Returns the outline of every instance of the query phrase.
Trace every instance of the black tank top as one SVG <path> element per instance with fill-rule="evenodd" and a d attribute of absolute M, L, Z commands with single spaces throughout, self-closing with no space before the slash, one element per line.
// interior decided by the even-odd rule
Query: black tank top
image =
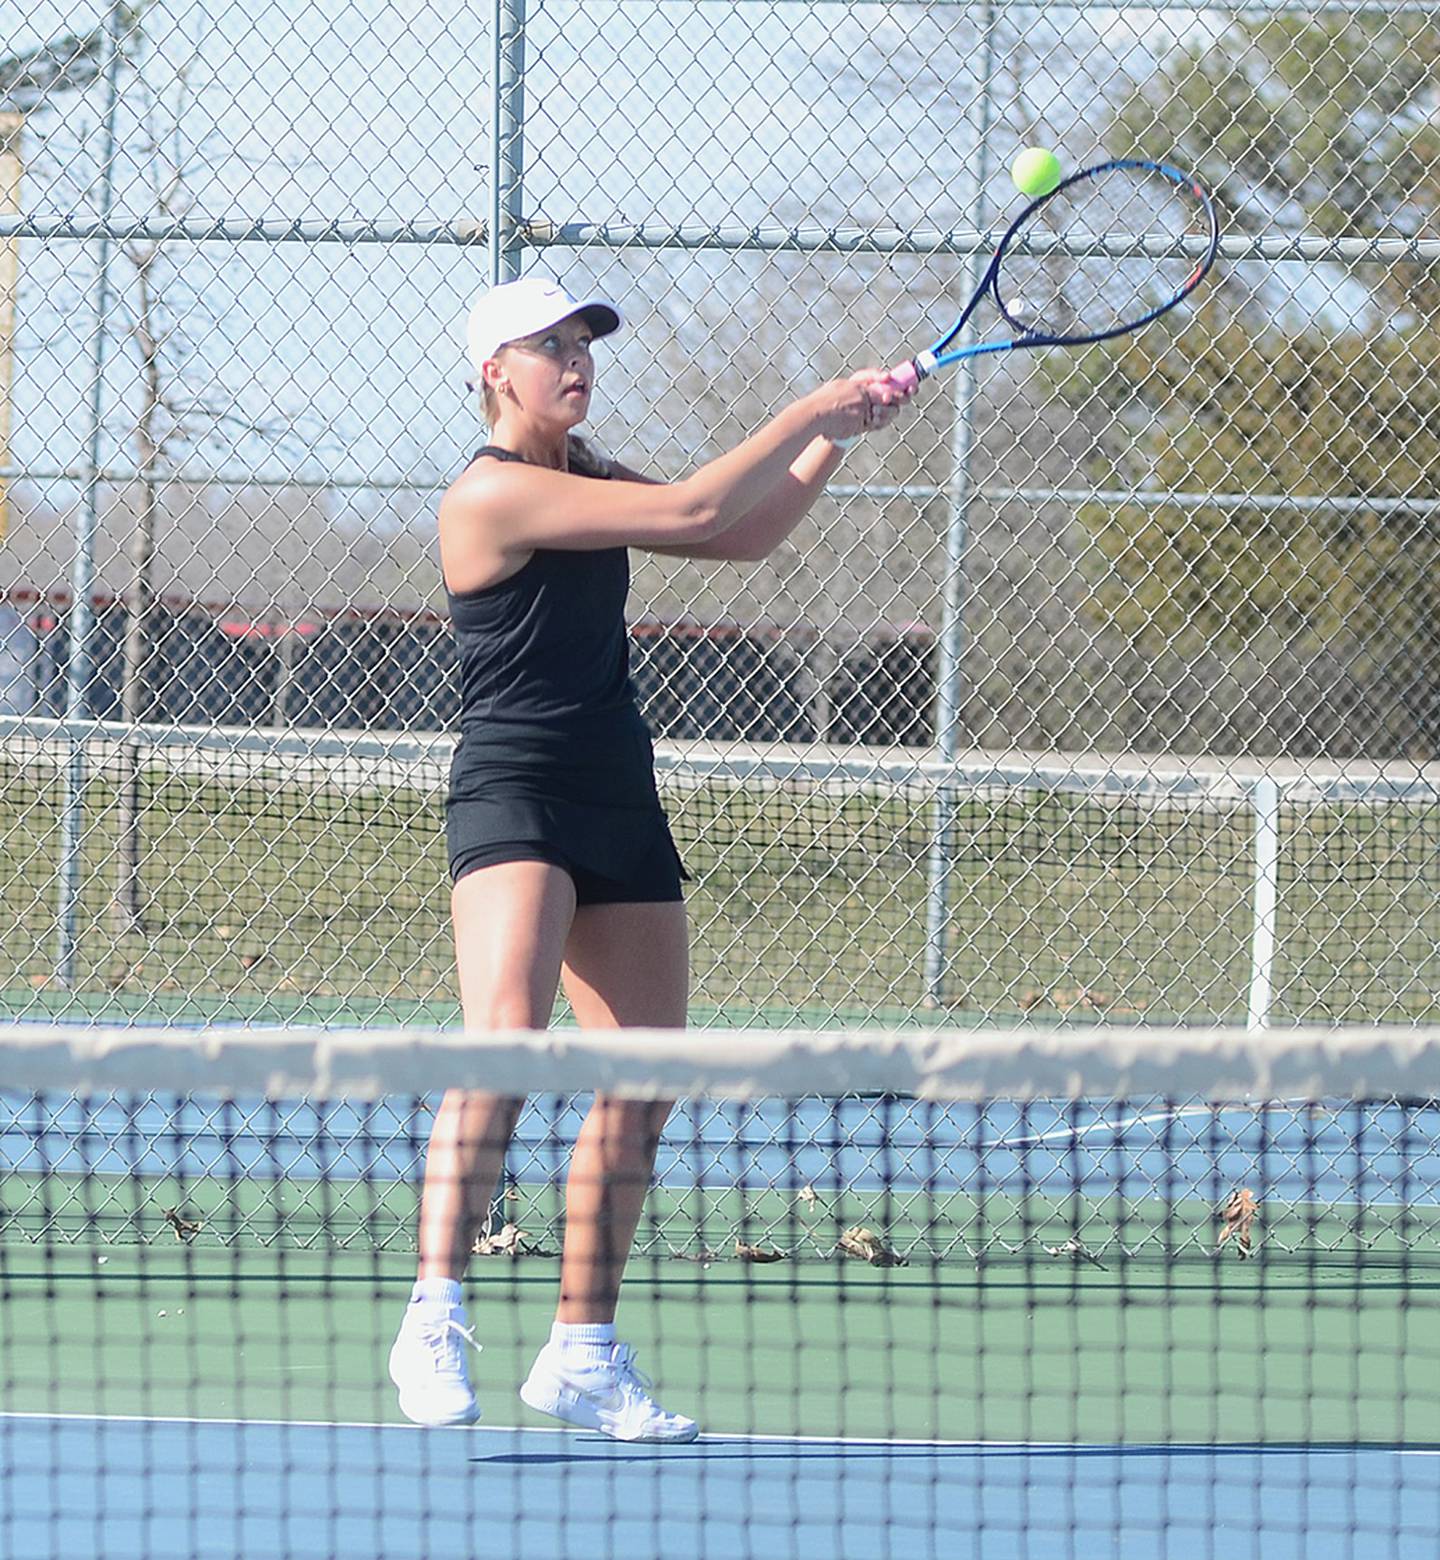
<path fill-rule="evenodd" d="M 629 674 L 624 608 L 631 579 L 626 547 L 592 550 L 537 549 L 523 567 L 505 580 L 476 590 L 446 595 L 458 646 L 462 731 L 488 723 L 566 724 L 637 709 Z M 514 452 L 487 445 L 473 456 L 524 462 Z M 603 478 L 605 473 L 576 472 Z"/>

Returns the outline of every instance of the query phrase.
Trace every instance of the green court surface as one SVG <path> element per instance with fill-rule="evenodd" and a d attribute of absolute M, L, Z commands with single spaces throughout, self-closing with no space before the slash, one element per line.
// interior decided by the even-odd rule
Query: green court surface
<path fill-rule="evenodd" d="M 820 1213 L 801 1216 L 792 1181 L 727 1189 L 661 1185 L 652 1188 L 637 1238 L 638 1257 L 701 1265 L 706 1273 L 734 1262 L 736 1240 L 777 1253 L 811 1285 L 837 1262 L 838 1237 L 849 1227 L 872 1226 L 890 1247 L 951 1283 L 979 1268 L 1001 1273 L 1029 1261 L 1052 1270 L 1069 1265 L 1068 1244 L 1084 1248 L 1078 1259 L 1086 1272 L 1141 1271 L 1162 1260 L 1173 1281 L 1193 1288 L 1196 1272 L 1260 1271 L 1218 1248 L 1215 1210 L 1199 1191 L 1174 1203 L 1157 1196 L 1029 1194 L 1022 1198 L 991 1190 L 980 1207 L 972 1193 L 826 1188 Z M 271 1182 L 238 1173 L 142 1178 L 93 1172 L 81 1178 L 10 1170 L 0 1177 L 5 1237 L 17 1251 L 49 1249 L 72 1263 L 79 1247 L 94 1240 L 99 1256 L 123 1265 L 139 1240 L 164 1246 L 174 1238 L 164 1210 L 175 1209 L 200 1232 L 195 1260 L 218 1260 L 217 1244 L 253 1264 L 283 1250 L 307 1261 L 329 1248 L 346 1262 L 369 1250 L 386 1262 L 413 1250 L 419 1198 L 415 1182 L 392 1176 L 399 1159 L 412 1157 L 418 1174 L 427 1117 L 404 1138 L 378 1132 L 364 1148 L 387 1173 L 369 1181 L 291 1176 Z M 1328 1288 L 1346 1284 L 1371 1291 L 1402 1281 L 1421 1291 L 1440 1282 L 1440 1205 L 1366 1209 L 1338 1203 L 1284 1203 L 1270 1200 L 1256 1229 L 1270 1283 L 1291 1286 L 1303 1277 Z M 530 1267 L 556 1256 L 563 1237 L 563 1207 L 558 1188 L 521 1180 L 508 1188 L 504 1216 L 524 1229 Z"/>
<path fill-rule="evenodd" d="M 671 1400 L 716 1432 L 1113 1446 L 1133 1443 L 1413 1445 L 1440 1444 L 1440 1274 L 1260 1262 L 1185 1267 L 1131 1259 L 1115 1269 L 1009 1263 L 875 1270 L 862 1265 L 763 1269 L 636 1261 L 622 1301 L 620 1327 Z M 10 1241 L 3 1250 L 0 1363 L 7 1409 L 20 1412 L 374 1423 L 398 1418 L 384 1363 L 413 1272 L 408 1256 L 179 1248 L 44 1249 Z M 485 1351 L 472 1366 L 490 1424 L 540 1424 L 512 1392 L 547 1332 L 559 1281 L 553 1261 L 492 1259 L 477 1264 L 467 1289 L 471 1320 Z"/>
<path fill-rule="evenodd" d="M 121 1024 L 131 1021 L 147 1024 L 284 1026 L 457 1028 L 463 1023 L 460 1004 L 448 998 L 373 997 L 360 992 L 343 995 L 233 989 L 225 992 L 119 989 L 63 990 L 43 985 L 24 989 L 0 987 L 0 1011 L 12 1019 Z M 750 1009 L 734 1002 L 722 1006 L 693 1000 L 687 1013 L 694 1028 L 817 1028 L 852 1020 L 908 1027 L 953 1027 L 967 1023 L 967 1015 L 946 1011 L 881 1008 L 873 1012 L 843 1012 L 817 1007 Z M 557 1027 L 574 1022 L 562 1001 L 554 1014 Z M 1008 1021 L 975 1013 L 969 1021 L 994 1026 Z M 1073 1015 L 1071 1023 L 1093 1021 L 1094 1015 Z M 1008 1017 L 1019 1023 L 1021 1014 Z"/>

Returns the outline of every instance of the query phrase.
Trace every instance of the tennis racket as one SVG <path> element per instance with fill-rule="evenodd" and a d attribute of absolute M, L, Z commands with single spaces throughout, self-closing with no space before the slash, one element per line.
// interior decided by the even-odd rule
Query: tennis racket
<path fill-rule="evenodd" d="M 1219 247 L 1219 223 L 1213 199 L 1196 180 L 1168 164 L 1122 158 L 1084 169 L 1065 179 L 1052 192 L 1028 203 L 1004 233 L 972 298 L 950 328 L 927 350 L 889 370 L 890 379 L 909 389 L 940 369 L 971 357 L 1023 348 L 1092 344 L 1137 330 L 1169 312 L 1196 290 L 1211 269 Z M 1008 339 L 953 345 L 987 294 L 1013 333 Z"/>

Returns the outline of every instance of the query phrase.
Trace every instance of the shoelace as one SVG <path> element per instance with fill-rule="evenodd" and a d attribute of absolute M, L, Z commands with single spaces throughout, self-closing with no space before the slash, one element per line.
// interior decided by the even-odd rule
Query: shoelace
<path fill-rule="evenodd" d="M 463 1353 L 453 1339 L 456 1334 L 478 1353 L 483 1352 L 483 1346 L 477 1342 L 473 1334 L 473 1329 L 463 1326 L 452 1317 L 447 1316 L 441 1320 L 423 1323 L 417 1330 L 419 1339 L 429 1347 L 437 1365 L 458 1372 L 463 1369 Z"/>
<path fill-rule="evenodd" d="M 617 1345 L 608 1364 L 614 1375 L 614 1395 L 620 1405 L 614 1408 L 602 1407 L 597 1410 L 602 1424 L 609 1434 L 623 1440 L 646 1439 L 658 1425 L 674 1418 L 652 1398 L 653 1381 L 634 1364 L 634 1350 L 630 1345 Z"/>
<path fill-rule="evenodd" d="M 648 1397 L 653 1390 L 654 1382 L 634 1365 L 635 1351 L 632 1345 L 626 1344 L 617 1344 L 611 1359 L 611 1367 L 616 1371 L 617 1387 L 631 1386 Z"/>

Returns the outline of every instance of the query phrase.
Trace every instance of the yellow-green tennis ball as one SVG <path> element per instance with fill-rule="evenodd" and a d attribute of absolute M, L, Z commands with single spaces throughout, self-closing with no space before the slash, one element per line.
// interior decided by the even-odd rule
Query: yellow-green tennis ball
<path fill-rule="evenodd" d="M 1061 165 L 1053 153 L 1042 148 L 1030 147 L 1021 152 L 1012 166 L 1012 176 L 1015 184 L 1022 193 L 1033 198 L 1044 196 L 1054 190 L 1061 181 L 1062 174 Z"/>

